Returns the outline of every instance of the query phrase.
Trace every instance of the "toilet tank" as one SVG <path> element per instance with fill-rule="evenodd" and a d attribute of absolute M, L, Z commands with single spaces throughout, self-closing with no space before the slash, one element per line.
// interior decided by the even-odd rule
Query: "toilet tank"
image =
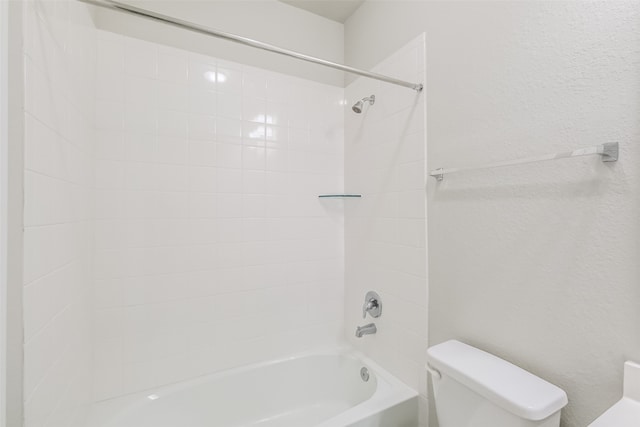
<path fill-rule="evenodd" d="M 560 422 L 560 411 L 568 402 L 566 393 L 556 386 L 508 362 L 493 355 L 458 341 L 452 340 L 427 349 L 428 368 L 431 372 L 437 416 L 440 427 L 558 427 Z"/>

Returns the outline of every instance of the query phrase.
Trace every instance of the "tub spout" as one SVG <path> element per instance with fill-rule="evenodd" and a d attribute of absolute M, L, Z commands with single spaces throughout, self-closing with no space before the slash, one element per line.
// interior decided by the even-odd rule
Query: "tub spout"
<path fill-rule="evenodd" d="M 360 338 L 365 335 L 374 334 L 378 331 L 374 323 L 371 323 L 366 325 L 360 327 L 360 326 L 356 328 L 355 336 L 359 338 Z"/>

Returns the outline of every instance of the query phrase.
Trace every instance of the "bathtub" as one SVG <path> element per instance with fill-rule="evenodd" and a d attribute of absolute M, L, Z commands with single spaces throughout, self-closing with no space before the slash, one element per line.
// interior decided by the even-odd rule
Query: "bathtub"
<path fill-rule="evenodd" d="M 341 352 L 306 354 L 282 360 L 246 366 L 184 382 L 98 403 L 94 406 L 88 427 L 238 427 L 242 426 L 277 427 L 416 427 L 418 423 L 417 392 L 405 385 L 371 361 L 355 352 Z M 367 382 L 362 378 L 361 369 L 366 368 L 368 375 Z"/>

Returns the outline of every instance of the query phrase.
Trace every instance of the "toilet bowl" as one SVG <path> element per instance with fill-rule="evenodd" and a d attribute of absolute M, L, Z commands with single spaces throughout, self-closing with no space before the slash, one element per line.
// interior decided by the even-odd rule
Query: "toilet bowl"
<path fill-rule="evenodd" d="M 437 418 L 441 427 L 559 427 L 561 410 L 568 402 L 566 393 L 556 386 L 502 359 L 456 340 L 451 340 L 428 349 L 427 354 L 428 368 L 432 378 Z"/>

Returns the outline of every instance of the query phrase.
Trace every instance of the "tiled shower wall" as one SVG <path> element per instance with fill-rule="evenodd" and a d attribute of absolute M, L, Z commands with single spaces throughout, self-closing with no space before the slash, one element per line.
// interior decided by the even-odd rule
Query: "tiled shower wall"
<path fill-rule="evenodd" d="M 236 366 L 282 356 L 339 340 L 343 330 L 343 201 L 320 201 L 317 195 L 343 191 L 343 89 L 319 84 L 103 32 L 98 36 L 97 63 L 95 245 L 95 358 L 94 399 L 99 400 Z"/>
<path fill-rule="evenodd" d="M 92 230 L 91 197 L 93 173 L 92 163 L 95 30 L 86 7 L 76 2 L 58 1 L 27 1 L 23 3 L 25 88 L 24 111 L 25 129 L 24 216 L 24 373 L 25 427 L 82 427 L 83 410 L 90 401 L 91 323 L 91 265 L 90 254 Z"/>
<path fill-rule="evenodd" d="M 384 316 L 377 321 L 379 333 L 353 342 L 409 384 L 426 394 L 422 367 L 426 333 L 426 310 L 424 222 L 424 94 L 360 79 L 347 89 L 349 103 L 375 92 L 379 101 L 360 116 L 347 112 L 347 148 L 343 147 L 344 90 L 103 32 L 94 32 L 85 8 L 73 2 L 46 2 L 36 8 L 25 2 L 26 133 L 25 210 L 25 376 L 27 426 L 74 426 L 90 397 L 99 400 L 340 341 L 344 333 L 343 318 L 346 312 L 348 337 L 354 333 L 366 289 L 379 290 L 385 303 Z M 423 40 L 409 45 L 380 67 L 379 71 L 421 82 Z M 319 193 L 343 193 L 343 155 L 346 153 L 349 191 L 365 195 L 361 200 L 318 200 Z M 344 243 L 346 242 L 349 284 L 344 295 Z M 347 237 L 343 238 L 345 205 Z"/>
<path fill-rule="evenodd" d="M 427 344 L 427 282 L 425 212 L 426 201 L 425 184 L 426 135 L 425 130 L 425 101 L 427 94 L 367 79 L 360 78 L 346 88 L 346 97 L 349 105 L 366 96 L 376 95 L 375 105 L 365 107 L 361 115 L 349 110 L 345 112 L 345 186 L 348 193 L 362 193 L 362 199 L 350 200 L 346 209 L 345 220 L 346 283 L 345 294 L 345 315 L 346 333 L 352 344 L 363 351 L 400 379 L 421 393 L 421 425 L 426 425 L 427 391 L 425 360 Z M 375 71 L 412 82 L 424 82 L 424 60 L 425 42 L 422 36 L 406 45 L 376 67 Z M 361 319 L 365 293 L 370 290 L 378 291 L 383 304 L 382 317 Z M 377 334 L 354 338 L 355 327 L 374 321 L 378 329 Z"/>

